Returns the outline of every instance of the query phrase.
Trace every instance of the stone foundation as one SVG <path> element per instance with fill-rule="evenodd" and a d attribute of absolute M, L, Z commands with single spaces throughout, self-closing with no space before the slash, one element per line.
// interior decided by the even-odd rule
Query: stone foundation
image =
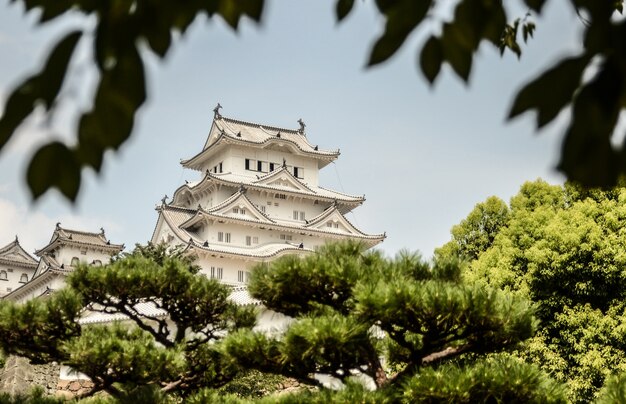
<path fill-rule="evenodd" d="M 65 398 L 70 399 L 88 392 L 93 388 L 93 383 L 88 380 L 60 380 L 57 385 L 56 396 Z"/>
<path fill-rule="evenodd" d="M 0 391 L 12 394 L 12 395 L 28 393 L 33 387 L 38 386 L 42 387 L 47 395 L 55 395 L 59 379 L 60 366 L 54 363 L 50 364 L 34 365 L 30 364 L 28 359 L 12 355 L 6 358 L 6 363 L 4 368 L 0 369 Z"/>

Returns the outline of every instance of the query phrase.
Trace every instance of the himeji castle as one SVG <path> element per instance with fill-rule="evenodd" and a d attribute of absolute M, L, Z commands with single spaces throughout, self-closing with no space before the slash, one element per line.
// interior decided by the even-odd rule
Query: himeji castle
<path fill-rule="evenodd" d="M 181 161 L 182 167 L 199 172 L 199 180 L 187 183 L 176 189 L 169 203 L 166 196 L 157 208 L 158 218 L 151 240 L 154 244 L 163 242 L 173 245 L 187 245 L 198 257 L 198 262 L 207 276 L 232 285 L 246 285 L 252 265 L 287 254 L 300 254 L 307 253 L 328 242 L 351 239 L 360 241 L 370 248 L 384 240 L 385 234 L 365 234 L 344 216 L 365 201 L 363 196 L 349 195 L 319 186 L 319 171 L 339 157 L 339 150 L 324 150 L 309 142 L 303 121 L 299 120 L 299 129 L 288 129 L 237 120 L 222 116 L 218 104 L 208 136 L 201 151 L 193 157 Z"/>

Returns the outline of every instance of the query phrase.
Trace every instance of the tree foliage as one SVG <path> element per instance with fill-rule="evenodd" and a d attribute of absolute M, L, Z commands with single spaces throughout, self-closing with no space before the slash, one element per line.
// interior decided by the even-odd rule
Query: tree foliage
<path fill-rule="evenodd" d="M 163 3 L 153 0 L 96 2 L 84 0 L 67 0 L 51 2 L 40 0 L 12 0 L 25 6 L 26 11 L 40 10 L 40 25 L 71 14 L 95 22 L 95 27 L 69 31 L 53 45 L 46 60 L 38 71 L 18 84 L 9 96 L 0 119 L 0 151 L 26 119 L 41 105 L 48 115 L 53 115 L 63 100 L 59 95 L 69 73 L 69 68 L 79 41 L 89 38 L 92 58 L 99 74 L 91 109 L 81 114 L 71 146 L 55 140 L 40 147 L 33 155 L 27 171 L 27 182 L 34 200 L 53 187 L 73 201 L 80 189 L 81 169 L 88 167 L 100 172 L 105 151 L 118 149 L 132 134 L 136 114 L 147 98 L 144 68 L 145 47 L 159 58 L 164 58 L 173 44 L 174 33 L 183 34 L 198 15 L 220 16 L 235 30 L 243 16 L 259 22 L 264 9 L 264 0 L 229 1 L 223 0 L 172 2 Z M 521 89 L 515 98 L 508 117 L 513 118 L 527 111 L 536 111 L 538 129 L 553 121 L 562 109 L 572 107 L 570 124 L 565 133 L 559 168 L 569 179 L 588 185 L 612 185 L 626 169 L 623 146 L 613 145 L 611 141 L 626 94 L 626 82 L 623 67 L 626 63 L 626 42 L 622 40 L 626 27 L 626 20 L 613 18 L 613 13 L 622 11 L 622 1 L 570 0 L 571 5 L 582 20 L 584 35 L 581 53 L 561 59 Z M 511 20 L 502 1 L 462 0 L 455 4 L 453 17 L 447 22 L 438 17 L 440 9 L 449 7 L 447 2 L 431 0 L 379 0 L 374 3 L 385 22 L 384 30 L 374 43 L 369 56 L 369 66 L 382 63 L 395 54 L 412 32 L 420 30 L 431 34 L 418 51 L 419 67 L 428 81 L 433 83 L 440 73 L 442 64 L 447 63 L 462 81 L 469 81 L 474 56 L 483 41 L 503 51 L 509 49 L 519 57 L 521 53 L 518 37 L 521 28 L 523 42 L 533 35 L 535 25 L 529 16 Z M 354 0 L 336 0 L 336 14 L 339 21 L 343 20 L 354 7 Z M 547 0 L 523 0 L 523 4 L 537 16 Z M 590 66 L 597 66 L 587 80 L 583 75 Z"/>
<path fill-rule="evenodd" d="M 316 254 L 303 258 L 285 257 L 270 264 L 257 267 L 252 274 L 249 292 L 269 309 L 287 314 L 294 318 L 283 333 L 274 336 L 244 329 L 228 336 L 223 343 L 224 351 L 241 366 L 295 378 L 311 385 L 321 386 L 320 374 L 349 385 L 356 375 L 370 379 L 379 389 L 374 397 L 363 398 L 366 392 L 349 389 L 332 397 L 347 403 L 342 394 L 357 394 L 360 402 L 439 402 L 445 396 L 450 403 L 467 394 L 467 402 L 483 401 L 493 397 L 513 397 L 522 402 L 532 396 L 559 402 L 564 399 L 561 390 L 530 365 L 511 362 L 511 358 L 476 361 L 485 355 L 512 348 L 533 334 L 536 326 L 533 310 L 525 300 L 504 292 L 462 282 L 459 267 L 453 262 L 440 262 L 433 268 L 413 254 L 404 253 L 393 259 L 387 259 L 377 252 L 366 252 L 357 244 L 328 245 Z M 426 378 L 438 378 L 437 374 L 450 373 L 454 369 L 458 377 L 471 383 L 423 383 Z M 507 381 L 511 366 L 526 376 L 524 390 Z M 318 396 L 309 402 L 321 402 Z"/>
<path fill-rule="evenodd" d="M 527 342 L 520 355 L 537 364 L 560 380 L 568 383 L 571 400 L 577 402 L 591 402 L 610 374 L 626 370 L 626 304 L 626 274 L 623 269 L 626 264 L 626 236 L 623 224 L 626 219 L 626 191 L 623 187 L 607 190 L 585 190 L 573 185 L 553 186 L 541 181 L 523 184 L 518 194 L 511 199 L 508 221 L 498 229 L 491 245 L 486 245 L 468 265 L 464 277 L 469 281 L 509 290 L 529 298 L 536 303 L 541 325 L 538 334 Z M 461 226 L 482 212 L 475 209 Z M 459 241 L 454 237 L 450 243 L 461 249 Z"/>
<path fill-rule="evenodd" d="M 189 260 L 168 256 L 164 246 L 141 247 L 103 267 L 80 266 L 67 278 L 68 286 L 44 300 L 36 299 L 21 305 L 5 301 L 0 302 L 0 310 L 3 314 L 0 320 L 0 346 L 5 352 L 25 356 L 36 362 L 57 361 L 89 376 L 95 385 L 92 393 L 103 390 L 119 398 L 145 391 L 145 387 L 185 395 L 207 386 L 214 388 L 224 386 L 240 371 L 229 363 L 219 349 L 219 342 L 225 334 L 254 324 L 255 315 L 253 310 L 237 306 L 228 299 L 230 288 L 196 273 L 197 269 Z M 105 325 L 81 325 L 80 318 L 84 313 L 102 313 L 108 315 L 123 316 L 124 322 Z"/>

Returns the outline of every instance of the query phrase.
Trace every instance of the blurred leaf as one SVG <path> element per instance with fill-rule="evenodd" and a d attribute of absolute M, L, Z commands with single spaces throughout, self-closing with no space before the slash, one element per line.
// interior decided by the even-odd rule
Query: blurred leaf
<path fill-rule="evenodd" d="M 336 16 L 338 21 L 342 21 L 350 12 L 352 9 L 354 4 L 354 0 L 337 0 L 336 7 Z"/>
<path fill-rule="evenodd" d="M 420 60 L 420 66 L 423 73 L 429 82 L 432 84 L 440 72 L 441 64 L 443 60 L 443 55 L 441 43 L 439 39 L 433 36 L 431 36 L 426 42 L 422 49 Z"/>
<path fill-rule="evenodd" d="M 231 27 L 236 30 L 238 27 L 239 21 L 243 15 L 250 17 L 255 21 L 259 21 L 261 17 L 264 4 L 264 0 L 248 0 L 242 1 L 222 0 L 219 1 L 218 12 Z"/>
<path fill-rule="evenodd" d="M 558 114 L 560 110 L 570 103 L 574 94 L 580 83 L 584 71 L 589 61 L 589 56 L 585 55 L 580 56 L 563 60 L 553 67 L 544 72 L 543 74 L 525 86 L 517 95 L 509 114 L 509 119 L 513 118 L 528 110 L 537 109 L 537 127 L 540 128 L 553 120 Z"/>
<path fill-rule="evenodd" d="M 50 109 L 63 83 L 71 57 L 76 45 L 82 34 L 81 31 L 76 30 L 71 32 L 58 42 L 56 46 L 51 53 L 42 71 L 39 76 L 38 84 L 39 94 L 47 109 Z"/>
<path fill-rule="evenodd" d="M 35 92 L 36 82 L 35 78 L 30 78 L 23 83 L 11 93 L 6 103 L 3 116 L 0 119 L 0 150 L 3 148 L 13 135 L 16 129 L 29 114 L 33 111 L 36 98 Z"/>
<path fill-rule="evenodd" d="M 540 13 L 543 6 L 545 2 L 545 0 L 525 0 L 525 4 L 530 8 L 538 13 Z"/>
<path fill-rule="evenodd" d="M 566 174 L 569 179 L 589 186 L 600 187 L 612 186 L 616 184 L 620 171 L 619 153 L 612 148 L 611 139 L 621 108 L 621 96 L 624 90 L 624 82 L 618 62 L 613 57 L 606 60 L 593 80 L 584 86 L 577 95 L 573 107 L 573 118 L 566 133 L 558 169 Z"/>
<path fill-rule="evenodd" d="M 80 166 L 77 162 L 72 151 L 67 148 L 67 146 L 59 142 L 52 142 L 40 148 L 32 158 L 27 171 L 27 181 L 34 200 L 40 196 L 50 188 L 56 188 L 71 201 L 75 201 L 80 185 Z"/>
<path fill-rule="evenodd" d="M 368 62 L 368 66 L 372 66 L 380 63 L 386 60 L 396 52 L 404 42 L 413 29 L 419 25 L 425 16 L 431 5 L 431 0 L 400 0 L 393 2 L 392 6 L 385 5 L 384 12 L 386 20 L 385 30 L 383 34 L 375 43 L 370 53 L 370 57 Z"/>
<path fill-rule="evenodd" d="M 455 25 L 445 24 L 441 41 L 444 58 L 445 58 L 459 77 L 467 82 L 471 70 L 472 60 L 472 51 L 465 48 L 458 43 L 455 38 L 459 35 L 458 29 Z"/>

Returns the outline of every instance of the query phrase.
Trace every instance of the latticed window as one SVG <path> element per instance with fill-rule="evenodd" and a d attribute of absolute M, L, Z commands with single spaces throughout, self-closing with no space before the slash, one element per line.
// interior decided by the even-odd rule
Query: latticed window
<path fill-rule="evenodd" d="M 20 279 L 20 283 L 24 283 L 28 282 L 28 275 L 24 273 L 24 274 L 21 275 Z"/>
<path fill-rule="evenodd" d="M 79 263 L 80 262 L 78 257 L 73 257 L 71 261 L 71 265 L 74 266 L 78 265 Z"/>
<path fill-rule="evenodd" d="M 1 270 L 3 271 L 0 271 L 0 280 L 8 280 L 8 276 L 6 271 L 5 270 Z"/>

